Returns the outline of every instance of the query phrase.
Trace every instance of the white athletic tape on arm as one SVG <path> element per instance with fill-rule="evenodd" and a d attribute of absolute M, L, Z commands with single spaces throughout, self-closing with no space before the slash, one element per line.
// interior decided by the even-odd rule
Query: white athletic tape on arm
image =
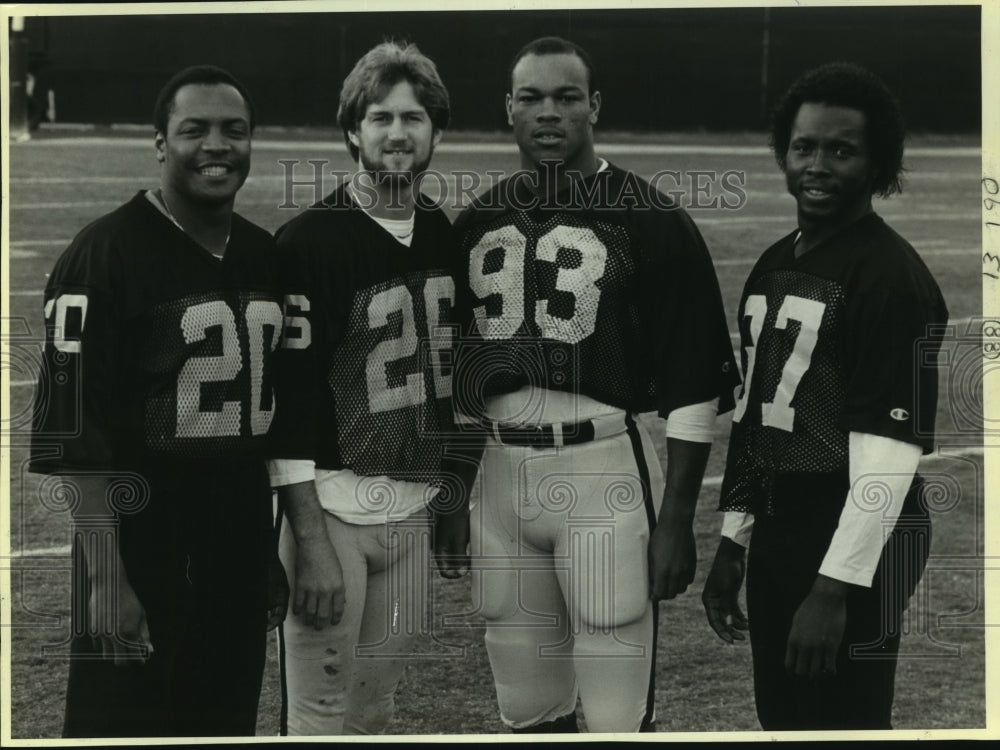
<path fill-rule="evenodd" d="M 721 535 L 730 539 L 737 544 L 745 548 L 749 546 L 751 536 L 754 522 L 754 516 L 749 513 L 733 511 L 726 511 L 724 516 Z"/>
<path fill-rule="evenodd" d="M 885 542 L 894 527 L 916 470 L 922 450 L 919 446 L 889 438 L 866 433 L 851 432 L 849 438 L 849 471 L 851 487 L 835 533 L 819 571 L 821 575 L 869 588 Z"/>
<path fill-rule="evenodd" d="M 315 462 L 311 460 L 291 459 L 274 459 L 267 462 L 271 487 L 277 487 L 315 480 Z"/>
<path fill-rule="evenodd" d="M 718 405 L 718 398 L 710 401 L 680 407 L 671 411 L 666 419 L 666 437 L 701 443 L 713 443 Z"/>

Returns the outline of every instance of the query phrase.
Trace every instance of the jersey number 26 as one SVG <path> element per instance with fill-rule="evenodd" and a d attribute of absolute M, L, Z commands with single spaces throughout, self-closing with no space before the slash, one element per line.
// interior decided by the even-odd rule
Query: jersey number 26
<path fill-rule="evenodd" d="M 451 378 L 443 373 L 442 352 L 451 349 L 453 332 L 441 318 L 442 302 L 449 308 L 454 305 L 454 282 L 450 276 L 431 276 L 424 281 L 423 292 L 424 321 L 418 320 L 413 294 L 405 284 L 397 284 L 373 294 L 367 304 L 364 323 L 370 331 L 393 333 L 394 319 L 398 319 L 398 335 L 383 337 L 368 353 L 365 363 L 365 377 L 370 413 L 379 413 L 421 404 L 427 399 L 424 372 L 418 370 L 405 375 L 402 382 L 394 383 L 389 374 L 399 368 L 394 364 L 416 356 L 422 335 L 426 337 L 436 399 L 451 397 Z M 310 321 L 304 314 L 310 312 L 310 301 L 305 295 L 292 294 L 286 296 L 285 336 L 283 346 L 290 349 L 306 349 L 313 342 Z M 416 357 L 419 367 L 421 357 Z"/>

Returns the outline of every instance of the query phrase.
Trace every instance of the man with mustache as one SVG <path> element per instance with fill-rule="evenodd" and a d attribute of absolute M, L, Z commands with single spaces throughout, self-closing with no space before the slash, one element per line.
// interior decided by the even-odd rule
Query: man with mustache
<path fill-rule="evenodd" d="M 293 588 L 293 613 L 281 630 L 281 667 L 286 690 L 282 732 L 295 735 L 375 734 L 392 718 L 394 694 L 418 634 L 423 632 L 430 536 L 429 507 L 439 492 L 445 440 L 451 433 L 450 324 L 455 292 L 450 267 L 453 243 L 450 223 L 441 210 L 421 204 L 415 183 L 426 168 L 449 120 L 449 97 L 433 63 L 413 45 L 385 42 L 368 51 L 344 81 L 337 118 L 357 171 L 348 182 L 281 228 L 277 234 L 286 304 L 285 334 L 279 360 L 278 397 L 272 482 L 277 487 L 284 517 L 280 546 Z"/>
<path fill-rule="evenodd" d="M 746 565 L 748 615 L 758 719 L 767 730 L 890 729 L 901 615 L 923 571 L 930 543 L 930 521 L 916 470 L 920 454 L 932 451 L 937 397 L 936 353 L 949 316 L 939 288 L 916 251 L 873 211 L 872 196 L 887 197 L 901 190 L 904 131 L 898 104 L 881 79 L 857 65 L 836 62 L 804 73 L 788 90 L 774 113 L 771 146 L 797 206 L 798 228 L 763 252 L 746 283 L 738 313 L 745 381 L 736 409 L 720 503 L 726 514 L 719 547 L 702 596 L 710 625 L 724 641 L 743 640 L 748 625 L 736 601 Z"/>
<path fill-rule="evenodd" d="M 265 656 L 265 632 L 283 620 L 289 590 L 276 555 L 264 443 L 274 413 L 272 353 L 279 342 L 282 320 L 271 235 L 233 212 L 234 199 L 249 173 L 255 109 L 244 86 L 227 71 L 205 64 L 180 71 L 161 90 L 154 109 L 155 149 L 161 168 L 160 184 L 86 227 L 56 263 L 45 292 L 46 343 L 33 432 L 31 470 L 61 476 L 74 513 L 72 638 L 64 733 L 68 737 L 115 737 L 253 735 Z"/>

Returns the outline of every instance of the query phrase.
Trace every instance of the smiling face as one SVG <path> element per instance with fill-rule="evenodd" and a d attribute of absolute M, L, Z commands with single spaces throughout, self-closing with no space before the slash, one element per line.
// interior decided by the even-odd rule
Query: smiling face
<path fill-rule="evenodd" d="M 409 183 L 428 167 L 435 147 L 440 140 L 441 132 L 435 130 L 426 109 L 419 101 L 411 83 L 404 80 L 395 84 L 381 101 L 368 105 L 364 116 L 355 130 L 347 132 L 351 143 L 358 148 L 360 165 L 362 169 L 383 179 L 397 178 Z"/>
<path fill-rule="evenodd" d="M 865 114 L 859 110 L 847 107 L 805 102 L 800 107 L 792 124 L 785 168 L 787 190 L 796 198 L 800 228 L 817 227 L 832 230 L 851 223 L 871 210 L 872 183 L 875 167 L 868 149 Z"/>
<path fill-rule="evenodd" d="M 586 66 L 577 55 L 568 53 L 540 55 L 528 54 L 518 61 L 512 72 L 512 93 L 507 96 L 506 105 L 509 123 L 513 126 L 515 139 L 521 152 L 523 167 L 537 169 L 542 160 L 557 160 L 568 170 L 578 170 L 587 175 L 596 169 L 592 126 L 597 122 L 600 105 L 600 93 L 590 92 Z"/>
<path fill-rule="evenodd" d="M 217 206 L 232 202 L 248 175 L 250 166 L 251 138 L 248 108 L 238 90 L 229 84 L 188 84 L 178 89 L 171 104 L 166 133 L 156 132 L 155 144 L 162 166 L 161 187 L 173 202 L 183 201 L 194 206 Z"/>

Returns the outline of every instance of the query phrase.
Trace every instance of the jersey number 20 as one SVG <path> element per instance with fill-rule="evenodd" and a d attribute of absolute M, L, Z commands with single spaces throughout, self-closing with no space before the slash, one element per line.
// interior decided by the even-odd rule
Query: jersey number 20
<path fill-rule="evenodd" d="M 192 305 L 185 310 L 181 320 L 181 327 L 185 343 L 190 344 L 205 340 L 210 328 L 218 326 L 221 330 L 222 353 L 215 356 L 191 357 L 184 364 L 177 378 L 177 408 L 176 437 L 181 438 L 239 436 L 243 400 L 226 400 L 219 411 L 201 411 L 200 396 L 203 383 L 229 382 L 235 379 L 243 367 L 243 358 L 236 319 L 232 309 L 224 301 L 216 300 Z M 265 356 L 277 347 L 282 317 L 280 306 L 273 301 L 253 300 L 247 303 L 245 311 L 250 374 L 249 414 L 251 435 L 261 435 L 267 432 L 273 416 L 273 406 L 263 409 L 263 377 Z M 271 332 L 268 341 L 264 331 Z"/>
<path fill-rule="evenodd" d="M 175 391 L 176 417 L 175 438 L 235 437 L 240 435 L 243 408 L 248 397 L 250 431 L 253 436 L 267 433 L 273 414 L 273 405 L 264 408 L 264 357 L 276 348 L 282 320 L 281 307 L 273 301 L 253 300 L 247 303 L 244 314 L 249 360 L 250 393 L 239 399 L 225 400 L 218 411 L 202 411 L 201 406 L 202 385 L 209 383 L 227 383 L 233 381 L 243 368 L 243 351 L 236 318 L 231 307 L 220 299 L 187 306 L 181 317 L 180 328 L 185 344 L 195 344 L 205 340 L 213 328 L 220 329 L 221 353 L 213 356 L 193 356 L 186 359 L 178 372 Z M 80 339 L 67 338 L 65 329 L 68 309 L 75 308 L 79 311 L 81 336 L 86 321 L 88 297 L 78 294 L 64 294 L 45 303 L 44 312 L 46 319 L 54 321 L 52 342 L 55 349 L 66 354 L 81 354 Z"/>

